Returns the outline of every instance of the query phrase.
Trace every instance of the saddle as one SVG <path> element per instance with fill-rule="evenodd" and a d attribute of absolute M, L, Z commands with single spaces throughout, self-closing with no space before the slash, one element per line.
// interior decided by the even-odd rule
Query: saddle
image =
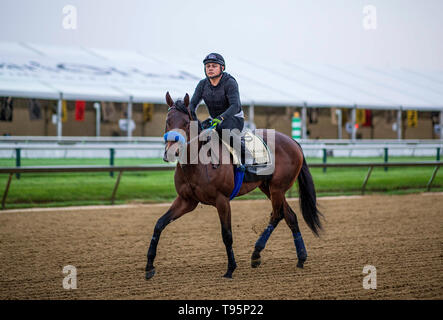
<path fill-rule="evenodd" d="M 246 167 L 253 166 L 257 166 L 271 162 L 271 155 L 268 147 L 261 137 L 255 135 L 253 131 L 243 131 L 244 134 L 241 138 L 241 144 L 242 149 L 240 154 L 224 140 L 221 140 L 222 142 L 233 156 L 233 164 L 242 164 Z"/>
<path fill-rule="evenodd" d="M 264 172 L 272 162 L 272 157 L 268 146 L 262 138 L 254 133 L 256 131 L 244 130 L 241 139 L 241 151 L 237 152 L 231 145 L 224 140 L 220 139 L 232 156 L 233 164 L 238 166 L 242 165 L 245 170 L 244 182 L 267 180 L 272 176 L 272 172 Z"/>

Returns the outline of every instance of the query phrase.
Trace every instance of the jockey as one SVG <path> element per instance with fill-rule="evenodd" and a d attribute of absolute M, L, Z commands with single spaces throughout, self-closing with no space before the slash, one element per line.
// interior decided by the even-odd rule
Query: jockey
<path fill-rule="evenodd" d="M 237 129 L 241 132 L 244 126 L 244 114 L 242 109 L 237 81 L 229 74 L 225 72 L 225 62 L 222 56 L 217 53 L 210 53 L 203 61 L 206 78 L 201 80 L 197 86 L 190 102 L 190 109 L 193 118 L 197 120 L 196 109 L 203 98 L 211 117 L 202 122 L 202 127 L 205 128 L 211 127 L 215 129 L 221 138 L 223 129 Z M 233 135 L 233 139 L 240 139 L 239 136 Z M 240 143 L 236 145 L 240 146 Z"/>

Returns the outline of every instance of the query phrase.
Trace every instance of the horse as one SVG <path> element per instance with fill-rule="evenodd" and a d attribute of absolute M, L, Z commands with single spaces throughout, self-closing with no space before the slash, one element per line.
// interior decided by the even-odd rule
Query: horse
<path fill-rule="evenodd" d="M 264 248 L 272 232 L 283 218 L 292 232 L 298 260 L 297 267 L 302 268 L 307 258 L 307 251 L 298 224 L 296 215 L 285 198 L 286 191 L 290 189 L 297 179 L 299 188 L 299 203 L 304 221 L 317 237 L 322 228 L 321 220 L 322 214 L 317 207 L 315 186 L 301 147 L 296 141 L 282 133 L 275 131 L 275 167 L 270 179 L 248 182 L 243 182 L 237 196 L 247 194 L 258 187 L 272 203 L 272 210 L 269 224 L 257 240 L 251 258 L 251 267 L 256 268 L 261 264 L 261 252 Z M 234 187 L 234 172 L 232 163 L 223 163 L 217 167 L 207 164 L 183 164 L 178 162 L 175 171 L 174 179 L 177 196 L 168 210 L 157 220 L 147 254 L 147 262 L 145 270 L 145 280 L 151 279 L 155 274 L 154 262 L 161 233 L 169 223 L 194 210 L 199 203 L 214 206 L 217 210 L 221 226 L 221 232 L 226 251 L 228 263 L 227 270 L 223 277 L 232 278 L 233 273 L 237 266 L 232 247 L 231 214 L 230 195 Z M 189 157 L 190 121 L 200 121 L 192 117 L 189 107 L 189 97 L 187 93 L 183 100 L 178 100 L 174 103 L 168 91 L 166 97 L 166 102 L 169 107 L 166 119 L 165 133 L 178 129 L 184 130 L 187 137 L 187 143 L 181 151 L 177 150 L 176 156 L 180 152 L 186 152 Z M 178 143 L 174 141 L 165 141 L 165 151 L 163 160 L 168 162 L 167 153 L 171 147 Z M 267 130 L 264 129 L 264 141 L 267 141 Z M 198 150 L 202 149 L 202 142 L 198 141 Z"/>

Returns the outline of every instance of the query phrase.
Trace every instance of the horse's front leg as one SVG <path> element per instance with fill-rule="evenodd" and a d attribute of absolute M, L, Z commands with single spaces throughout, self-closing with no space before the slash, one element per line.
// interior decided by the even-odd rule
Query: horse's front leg
<path fill-rule="evenodd" d="M 216 207 L 218 212 L 221 224 L 221 229 L 223 241 L 225 245 L 227 254 L 228 262 L 228 266 L 226 274 L 223 276 L 226 278 L 232 278 L 232 274 L 237 266 L 235 260 L 234 253 L 232 248 L 233 238 L 232 240 L 231 221 L 231 209 L 229 199 L 222 195 L 220 195 L 217 199 L 216 203 Z"/>
<path fill-rule="evenodd" d="M 147 281 L 155 275 L 155 268 L 153 264 L 156 256 L 157 247 L 161 233 L 166 226 L 172 221 L 177 219 L 183 215 L 195 209 L 198 203 L 197 201 L 189 199 L 184 199 L 179 196 L 175 199 L 172 205 L 166 213 L 160 218 L 158 220 L 155 226 L 149 249 L 147 255 L 147 264 L 145 269 L 146 273 L 145 277 Z"/>

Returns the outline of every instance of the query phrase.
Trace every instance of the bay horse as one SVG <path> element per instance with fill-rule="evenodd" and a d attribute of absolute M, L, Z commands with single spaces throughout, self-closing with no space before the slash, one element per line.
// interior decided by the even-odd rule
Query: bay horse
<path fill-rule="evenodd" d="M 275 166 L 274 171 L 270 179 L 243 183 L 237 196 L 245 195 L 258 187 L 272 202 L 272 211 L 269 224 L 258 239 L 251 257 L 251 267 L 258 267 L 261 262 L 260 252 L 264 249 L 267 241 L 279 222 L 284 218 L 293 235 L 298 260 L 297 267 L 302 268 L 307 258 L 307 253 L 298 224 L 296 215 L 287 202 L 285 196 L 286 191 L 290 189 L 297 179 L 299 187 L 299 203 L 304 220 L 315 235 L 319 237 L 319 232 L 322 228 L 320 218 L 322 216 L 317 207 L 315 187 L 301 147 L 296 141 L 281 133 L 275 131 Z M 213 206 L 217 209 L 221 225 L 221 232 L 227 255 L 228 262 L 227 271 L 223 277 L 230 278 L 237 267 L 232 246 L 231 216 L 230 195 L 234 187 L 234 172 L 232 163 L 219 165 L 215 167 L 210 164 L 182 164 L 178 162 L 176 167 L 174 179 L 177 196 L 171 206 L 164 215 L 160 217 L 156 223 L 148 252 L 145 278 L 150 280 L 155 274 L 154 262 L 161 233 L 169 223 L 194 210 L 199 203 Z M 190 121 L 199 119 L 192 119 L 189 107 L 189 95 L 185 94 L 184 101 L 178 100 L 174 103 L 168 91 L 166 95 L 166 102 L 169 107 L 166 120 L 165 133 L 178 129 L 185 131 L 189 143 Z M 170 147 L 179 142 L 166 141 L 164 161 L 168 161 L 166 155 Z M 190 148 L 186 147 L 182 152 L 189 153 Z M 198 141 L 198 149 L 202 148 L 202 143 Z M 263 138 L 266 143 L 267 139 L 266 133 Z"/>

